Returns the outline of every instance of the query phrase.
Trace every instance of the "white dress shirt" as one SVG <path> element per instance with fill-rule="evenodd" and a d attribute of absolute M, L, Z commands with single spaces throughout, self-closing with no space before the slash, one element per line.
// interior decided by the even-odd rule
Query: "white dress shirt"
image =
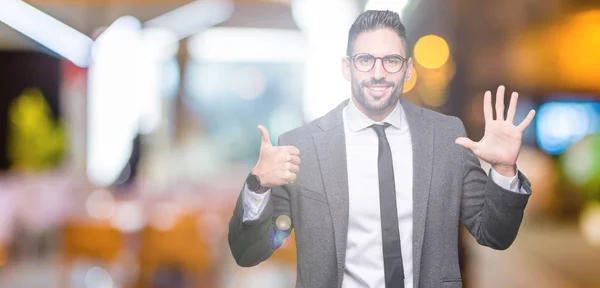
<path fill-rule="evenodd" d="M 406 288 L 413 288 L 412 236 L 413 232 L 413 209 L 412 196 L 413 170 L 411 137 L 407 121 L 400 102 L 393 111 L 381 122 L 374 121 L 357 109 L 352 100 L 343 110 L 343 117 L 345 133 L 349 191 L 349 209 L 347 247 L 342 288 L 374 287 L 385 287 L 385 283 L 379 199 L 378 164 L 378 137 L 370 125 L 386 122 L 392 125 L 385 130 L 392 151 L 399 227 Z M 246 187 L 243 192 L 244 208 L 243 221 L 256 220 L 264 209 L 266 201 L 270 195 L 270 190 L 261 195 L 251 192 Z M 506 177 L 491 169 L 490 176 L 499 186 L 517 193 L 528 193 L 523 189 L 519 190 L 518 176 Z"/>

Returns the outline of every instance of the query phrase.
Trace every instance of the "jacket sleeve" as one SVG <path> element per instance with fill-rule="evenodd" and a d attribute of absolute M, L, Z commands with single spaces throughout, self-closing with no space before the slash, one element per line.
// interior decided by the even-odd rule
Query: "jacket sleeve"
<path fill-rule="evenodd" d="M 291 212 L 289 185 L 284 185 L 277 187 L 272 187 L 270 197 L 266 197 L 266 202 L 263 209 L 256 219 L 243 221 L 244 209 L 243 197 L 244 187 L 240 193 L 232 216 L 229 223 L 228 240 L 230 249 L 238 265 L 244 267 L 249 267 L 254 266 L 268 259 L 289 235 L 293 229 L 293 225 L 287 230 L 278 230 L 276 224 L 276 220 L 280 215 L 285 215 L 292 219 Z M 283 135 L 279 138 L 279 145 L 286 145 L 282 139 Z"/>

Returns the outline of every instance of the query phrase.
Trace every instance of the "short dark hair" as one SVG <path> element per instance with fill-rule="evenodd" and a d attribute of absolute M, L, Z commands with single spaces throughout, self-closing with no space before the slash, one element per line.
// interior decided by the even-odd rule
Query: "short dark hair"
<path fill-rule="evenodd" d="M 407 40 L 405 28 L 401 21 L 399 14 L 392 11 L 369 10 L 360 14 L 356 19 L 349 31 L 347 47 L 347 55 L 352 57 L 353 48 L 354 44 L 360 33 L 373 30 L 380 28 L 389 28 L 395 31 L 402 40 L 407 52 L 407 58 L 409 53 L 407 45 Z"/>

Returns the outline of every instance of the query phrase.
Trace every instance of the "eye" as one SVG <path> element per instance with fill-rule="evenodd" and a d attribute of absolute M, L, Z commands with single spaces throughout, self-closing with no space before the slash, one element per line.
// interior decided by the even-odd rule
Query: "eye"
<path fill-rule="evenodd" d="M 361 55 L 356 58 L 356 61 L 360 64 L 368 64 L 372 62 L 372 57 L 370 57 L 366 55 Z"/>
<path fill-rule="evenodd" d="M 390 57 L 386 59 L 386 62 L 389 64 L 396 65 L 400 63 L 402 61 L 399 58 L 395 57 Z"/>

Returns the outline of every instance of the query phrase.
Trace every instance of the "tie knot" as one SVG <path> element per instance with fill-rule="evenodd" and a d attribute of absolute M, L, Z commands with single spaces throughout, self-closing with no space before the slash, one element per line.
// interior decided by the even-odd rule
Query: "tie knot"
<path fill-rule="evenodd" d="M 374 124 L 370 126 L 376 133 L 378 136 L 379 137 L 385 137 L 385 129 L 391 125 L 391 124 L 387 123 L 379 124 Z"/>

